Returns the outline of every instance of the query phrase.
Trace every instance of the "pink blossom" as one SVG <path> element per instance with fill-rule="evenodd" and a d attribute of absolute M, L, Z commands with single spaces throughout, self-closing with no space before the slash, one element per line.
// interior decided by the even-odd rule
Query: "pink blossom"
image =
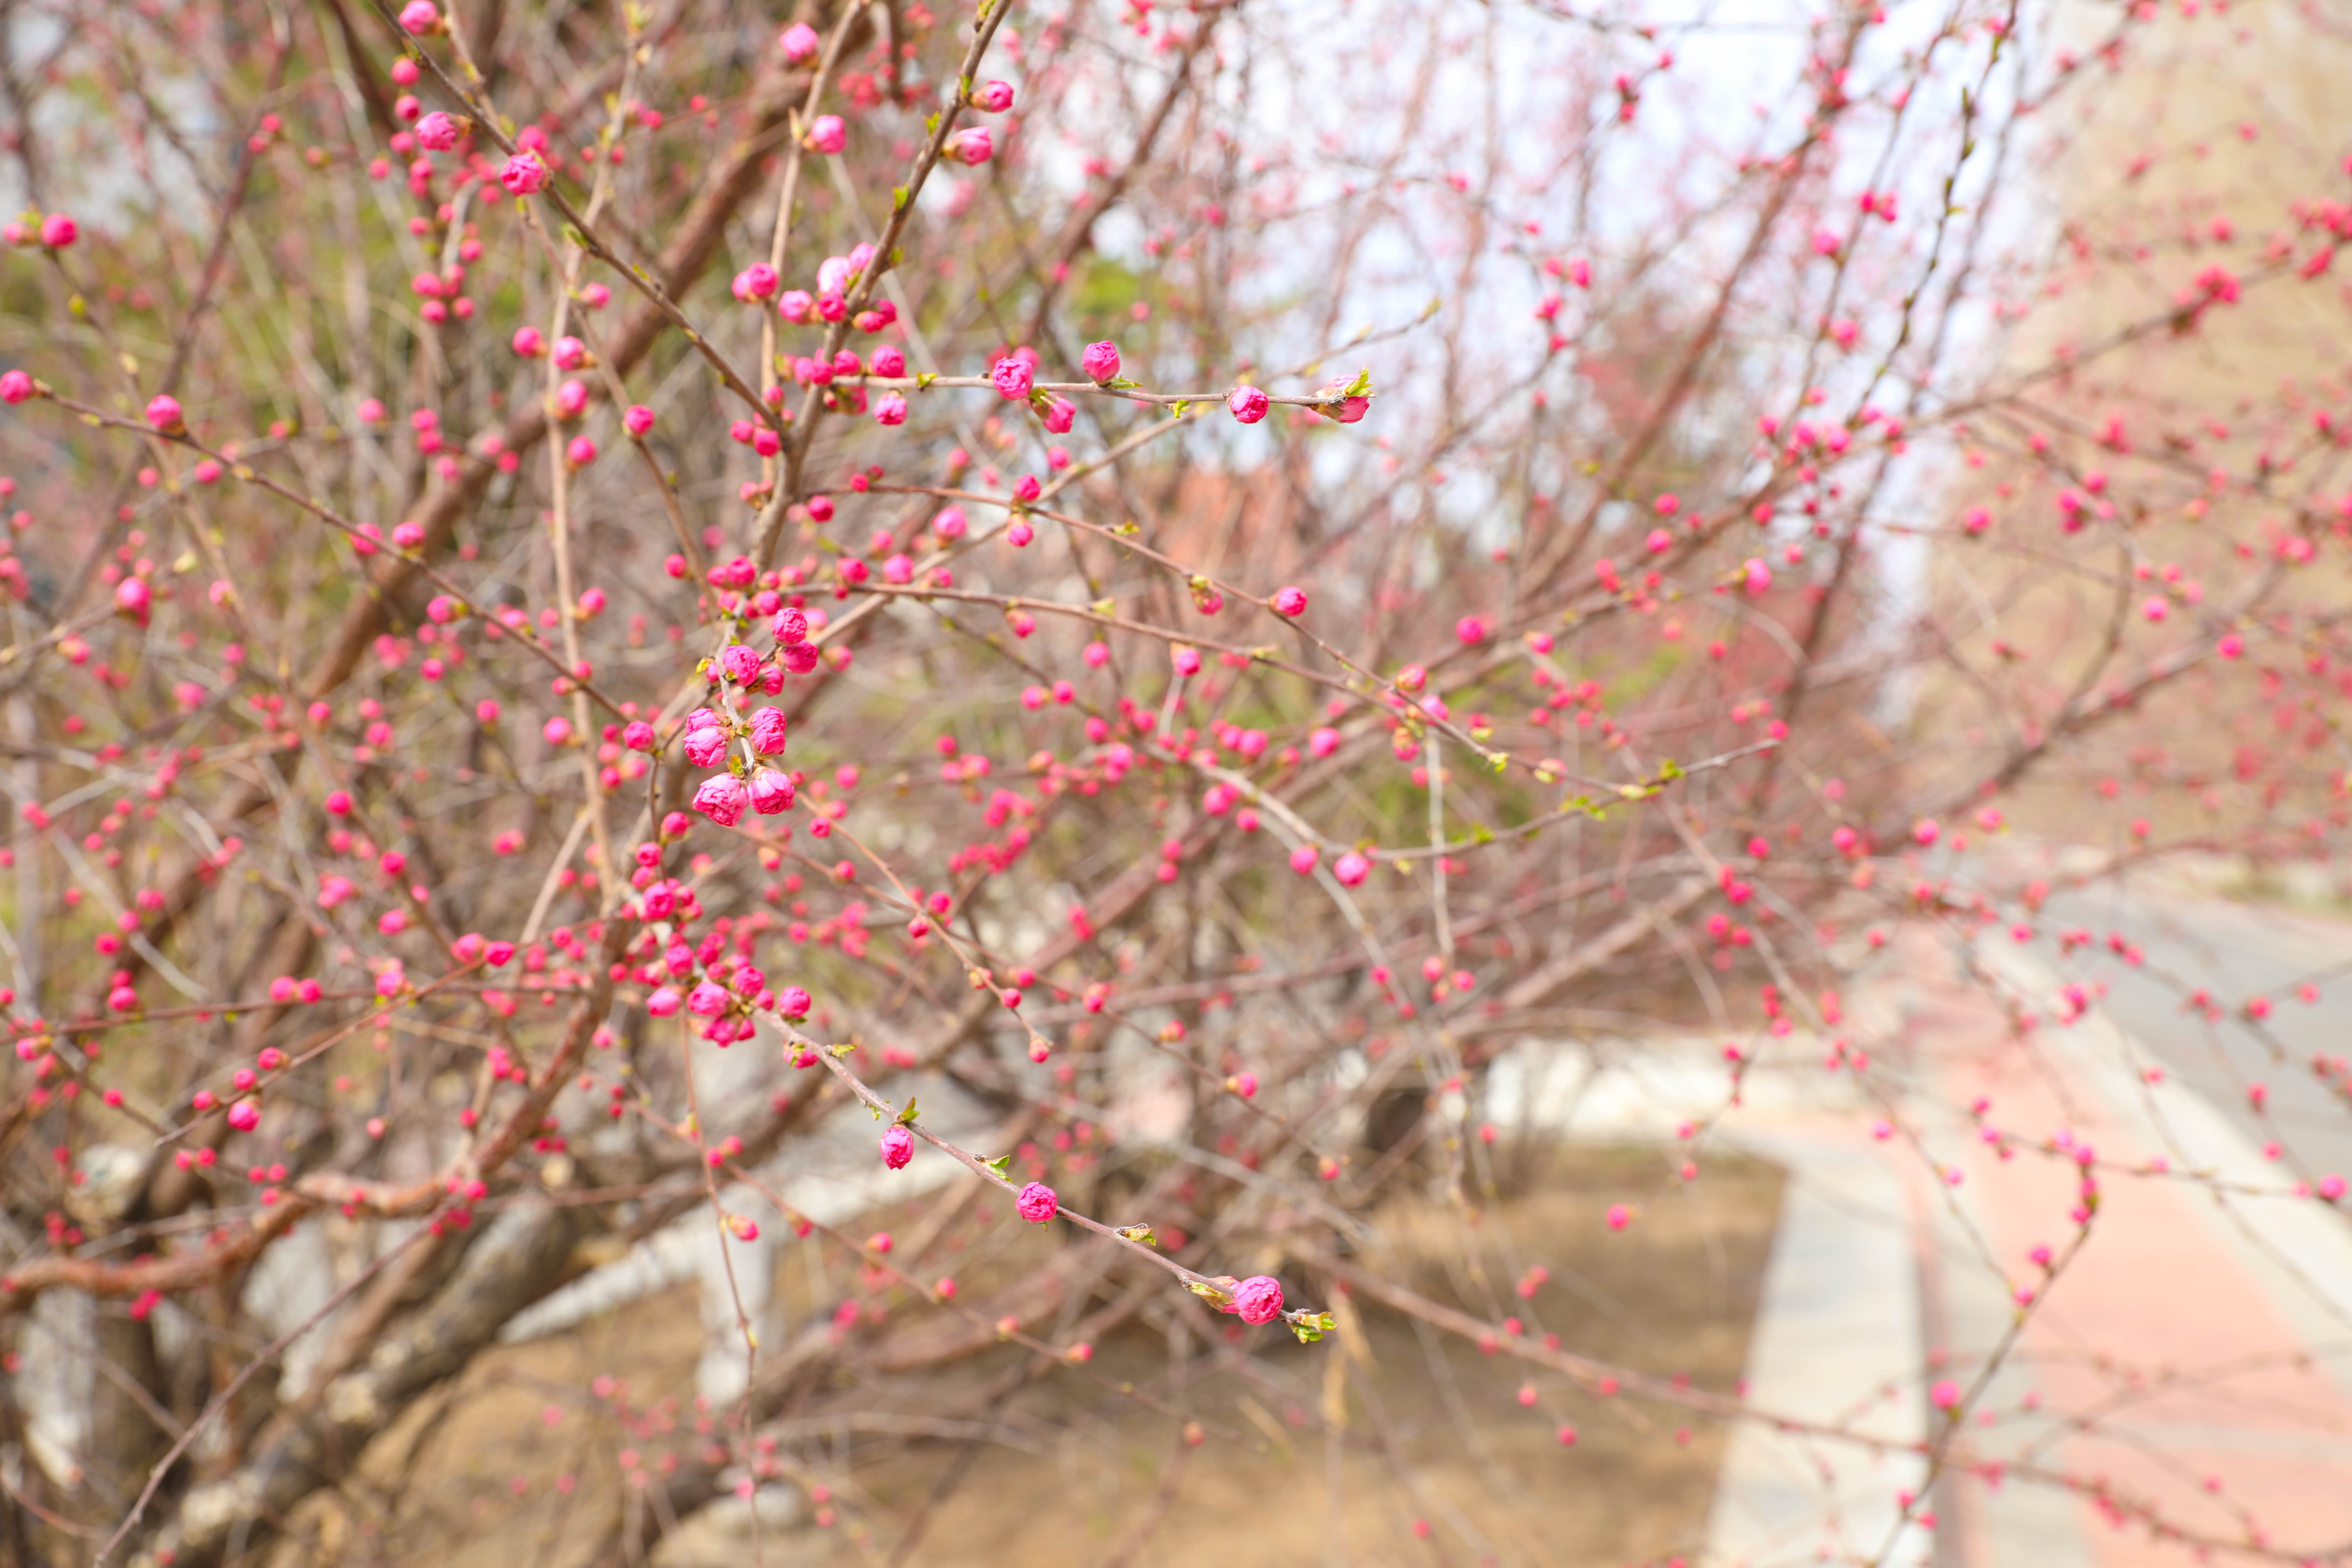
<path fill-rule="evenodd" d="M 1035 1224 L 1043 1224 L 1054 1218 L 1058 1211 L 1058 1199 L 1054 1190 L 1044 1184 L 1033 1182 L 1023 1187 L 1016 1197 L 1016 1208 L 1022 1219 Z"/>
<path fill-rule="evenodd" d="M 871 368 L 874 376 L 888 379 L 903 377 L 906 367 L 903 353 L 895 346 L 887 344 L 876 349 L 872 356 Z"/>
<path fill-rule="evenodd" d="M 1044 416 L 1044 424 L 1050 433 L 1066 434 L 1072 428 L 1076 407 L 1067 400 L 1060 397 L 1053 397 L 1048 404 Z"/>
<path fill-rule="evenodd" d="M 872 416 L 877 424 L 887 426 L 902 426 L 907 416 L 908 405 L 904 395 L 893 391 L 884 393 L 876 401 Z"/>
<path fill-rule="evenodd" d="M 790 809 L 795 800 L 795 789 L 788 776 L 774 769 L 763 767 L 754 771 L 750 786 L 751 804 L 760 815 L 772 816 Z"/>
<path fill-rule="evenodd" d="M 1030 393 L 1034 380 L 1032 367 L 1027 360 L 1015 356 L 998 360 L 992 370 L 992 379 L 999 394 L 1007 400 L 1024 399 Z"/>
<path fill-rule="evenodd" d="M 788 606 L 777 613 L 771 630 L 776 641 L 789 647 L 808 641 L 810 632 L 809 622 L 805 612 L 797 607 Z"/>
<path fill-rule="evenodd" d="M 507 159 L 499 174 L 500 184 L 511 195 L 521 196 L 532 195 L 543 188 L 549 174 L 548 167 L 536 153 L 524 150 Z"/>
<path fill-rule="evenodd" d="M 648 1013 L 653 1016 L 665 1017 L 675 1015 L 683 1005 L 683 996 L 674 986 L 663 985 L 647 997 L 646 1005 Z"/>
<path fill-rule="evenodd" d="M 815 308 L 814 297 L 804 289 L 791 289 L 783 292 L 780 297 L 778 304 L 779 312 L 788 321 L 796 324 L 804 324 L 814 317 Z"/>
<path fill-rule="evenodd" d="M 747 644 L 730 644 L 722 650 L 719 661 L 721 671 L 728 679 L 738 684 L 748 684 L 755 679 L 761 660 L 758 652 Z"/>
<path fill-rule="evenodd" d="M 736 299 L 747 302 L 762 302 L 775 296 L 781 281 L 773 268 L 763 262 L 754 264 L 737 274 L 732 285 L 732 291 Z"/>
<path fill-rule="evenodd" d="M 748 793 L 743 784 L 730 773 L 720 773 L 707 779 L 698 788 L 693 801 L 694 807 L 721 827 L 731 827 L 739 821 L 748 802 Z"/>
<path fill-rule="evenodd" d="M 750 721 L 751 737 L 754 752 L 760 756 L 771 756 L 782 752 L 785 747 L 788 724 L 787 716 L 778 708 L 764 706 L 753 711 Z"/>
<path fill-rule="evenodd" d="M 787 985 L 777 994 L 776 1005 L 778 1012 L 787 1019 L 796 1021 L 805 1017 L 813 1007 L 813 998 L 805 989 L 797 985 Z"/>
<path fill-rule="evenodd" d="M 904 1125 L 894 1124 L 880 1136 L 879 1146 L 883 1161 L 888 1169 L 896 1170 L 903 1168 L 910 1162 L 913 1146 L 912 1135 Z"/>
<path fill-rule="evenodd" d="M 726 754 L 730 740 L 729 732 L 723 728 L 714 724 L 688 730 L 684 738 L 684 747 L 690 762 L 698 767 L 716 766 Z"/>
<path fill-rule="evenodd" d="M 1118 346 L 1106 340 L 1089 344 L 1083 353 L 1081 363 L 1084 373 L 1097 383 L 1107 383 L 1118 377 L 1121 367 L 1121 358 Z"/>
<path fill-rule="evenodd" d="M 1265 417 L 1269 405 L 1267 395 L 1255 386 L 1244 384 L 1235 388 L 1227 397 L 1228 407 L 1235 420 L 1245 425 L 1258 423 Z"/>
<path fill-rule="evenodd" d="M 1279 1282 L 1270 1277 L 1257 1276 L 1244 1280 L 1234 1289 L 1230 1310 L 1238 1315 L 1244 1323 L 1255 1326 L 1271 1321 L 1280 1315 L 1285 1300 Z"/>
<path fill-rule="evenodd" d="M 637 752 L 651 752 L 657 737 L 654 727 L 645 721 L 633 721 L 625 727 L 622 738 L 623 743 L 627 749 Z"/>
<path fill-rule="evenodd" d="M 444 111 L 436 110 L 426 114 L 416 124 L 415 134 L 418 144 L 427 151 L 445 152 L 454 149 L 461 138 L 461 128 L 457 118 Z"/>

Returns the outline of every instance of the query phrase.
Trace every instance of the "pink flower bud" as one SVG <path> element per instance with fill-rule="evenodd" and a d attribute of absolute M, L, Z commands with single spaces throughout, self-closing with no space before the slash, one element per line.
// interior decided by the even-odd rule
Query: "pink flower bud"
<path fill-rule="evenodd" d="M 695 1016 L 711 1018 L 719 1016 L 727 1010 L 730 1001 L 729 993 L 722 987 L 707 980 L 697 984 L 688 995 L 687 1010 Z"/>
<path fill-rule="evenodd" d="M 1045 427 L 1052 434 L 1066 434 L 1072 428 L 1076 410 L 1075 405 L 1061 397 L 1053 397 L 1048 404 L 1044 416 Z"/>
<path fill-rule="evenodd" d="M 1276 613 L 1287 617 L 1296 617 L 1304 614 L 1307 606 L 1307 595 L 1301 589 L 1294 585 L 1277 590 L 1271 599 L 1271 606 Z"/>
<path fill-rule="evenodd" d="M 652 751 L 656 739 L 656 733 L 652 724 L 644 721 L 633 721 L 623 729 L 622 742 L 629 750 L 644 752 Z"/>
<path fill-rule="evenodd" d="M 1280 1315 L 1285 1300 L 1279 1282 L 1269 1277 L 1256 1276 L 1242 1281 L 1233 1293 L 1232 1309 L 1244 1323 L 1255 1326 L 1271 1321 Z"/>
<path fill-rule="evenodd" d="M 989 163 L 995 154 L 992 132 L 985 127 L 971 127 L 958 132 L 950 138 L 944 150 L 949 157 L 968 166 L 979 166 Z"/>
<path fill-rule="evenodd" d="M 545 343 L 542 333 L 535 327 L 525 326 L 517 330 L 511 341 L 513 352 L 521 358 L 536 358 L 545 352 Z"/>
<path fill-rule="evenodd" d="M 907 416 L 908 407 L 905 397 L 897 392 L 886 392 L 877 400 L 874 408 L 874 417 L 877 424 L 887 426 L 902 426 Z"/>
<path fill-rule="evenodd" d="M 762 706 L 752 714 L 751 721 L 751 736 L 755 752 L 762 757 L 780 753 L 785 748 L 788 722 L 786 715 L 778 708 Z"/>
<path fill-rule="evenodd" d="M 535 194 L 544 187 L 549 173 L 547 166 L 535 153 L 522 151 L 509 158 L 499 172 L 500 184 L 511 195 L 523 196 Z"/>
<path fill-rule="evenodd" d="M 692 803 L 696 810 L 708 816 L 719 826 L 731 827 L 739 821 L 750 798 L 743 784 L 730 774 L 723 773 L 708 778 L 698 788 Z"/>
<path fill-rule="evenodd" d="M 905 1126 L 894 1124 L 884 1132 L 879 1141 L 880 1152 L 887 1168 L 893 1170 L 904 1168 L 911 1160 L 913 1142 L 912 1135 Z"/>
<path fill-rule="evenodd" d="M 152 427 L 167 434 L 180 434 L 184 428 L 183 409 L 177 399 L 167 394 L 159 394 L 149 402 L 145 409 L 145 416 Z"/>
<path fill-rule="evenodd" d="M 992 383 L 1002 396 L 1008 400 L 1019 400 L 1027 397 L 1033 386 L 1033 372 L 1029 361 L 1017 357 L 1007 357 L 995 363 L 991 372 Z"/>
<path fill-rule="evenodd" d="M 31 376 L 22 370 L 12 370 L 0 374 L 0 402 L 11 405 L 20 405 L 34 396 L 35 384 Z"/>
<path fill-rule="evenodd" d="M 691 763 L 698 767 L 717 766 L 726 753 L 730 738 L 727 731 L 716 724 L 689 728 L 684 738 L 684 747 Z"/>
<path fill-rule="evenodd" d="M 1245 425 L 1257 423 L 1265 418 L 1269 405 L 1267 395 L 1256 387 L 1245 384 L 1234 389 L 1227 398 L 1229 409 L 1235 420 Z"/>
<path fill-rule="evenodd" d="M 821 46 L 820 35 L 807 23 L 796 23 L 780 34 L 778 44 L 788 61 L 796 65 L 805 63 L 815 57 Z"/>
<path fill-rule="evenodd" d="M 804 142 L 809 149 L 823 154 L 837 154 L 845 149 L 846 139 L 845 123 L 841 117 L 835 115 L 818 116 L 812 124 Z"/>
<path fill-rule="evenodd" d="M 1333 866 L 1333 872 L 1344 887 L 1358 887 L 1368 879 L 1371 869 L 1371 862 L 1360 853 L 1351 849 L 1342 854 Z"/>
<path fill-rule="evenodd" d="M 683 1005 L 683 996 L 674 986 L 663 985 L 651 994 L 646 999 L 646 1007 L 649 1014 L 656 1017 L 667 1017 L 675 1015 Z"/>
<path fill-rule="evenodd" d="M 1014 90 L 1009 83 L 993 79 L 987 82 L 971 95 L 971 102 L 976 107 L 989 112 L 1002 113 L 1011 109 L 1014 101 Z"/>
<path fill-rule="evenodd" d="M 653 410 L 644 405 L 633 405 L 625 413 L 623 418 L 624 426 L 631 436 L 641 437 L 649 432 L 654 425 L 656 416 Z"/>
<path fill-rule="evenodd" d="M 795 799 L 794 787 L 788 777 L 777 770 L 762 767 L 753 773 L 749 794 L 753 808 L 761 815 L 776 815 L 791 808 Z"/>
<path fill-rule="evenodd" d="M 440 31 L 441 16 L 433 0 L 408 0 L 399 14 L 400 25 L 404 31 L 413 36 L 425 36 Z"/>
<path fill-rule="evenodd" d="M 788 606 L 777 614 L 772 628 L 775 640 L 788 647 L 804 643 L 808 640 L 810 628 L 805 612 L 796 607 Z"/>
<path fill-rule="evenodd" d="M 895 346 L 885 344 L 873 353 L 871 367 L 873 375 L 884 378 L 898 378 L 905 374 L 906 366 L 903 353 Z"/>
<path fill-rule="evenodd" d="M 415 135 L 418 145 L 427 151 L 445 152 L 454 149 L 460 140 L 461 131 L 457 120 L 447 112 L 436 110 L 424 115 L 417 122 Z"/>
<path fill-rule="evenodd" d="M 760 654 L 747 644 L 731 644 L 721 651 L 719 661 L 722 672 L 728 679 L 738 684 L 749 684 L 756 677 L 761 662 Z"/>
<path fill-rule="evenodd" d="M 968 520 L 960 508 L 951 506 L 942 510 L 932 521 L 932 531 L 944 541 L 952 541 L 962 537 L 968 531 Z"/>
<path fill-rule="evenodd" d="M 1314 846 L 1302 846 L 1292 852 L 1289 862 L 1294 873 L 1302 876 L 1310 875 L 1315 869 L 1319 861 L 1319 852 Z"/>
<path fill-rule="evenodd" d="M 598 449 L 591 438 L 583 435 L 573 437 L 565 447 L 566 462 L 574 468 L 584 468 L 593 463 L 598 454 Z"/>
<path fill-rule="evenodd" d="M 805 1017 L 813 1007 L 813 998 L 805 989 L 797 985 L 788 985 L 779 993 L 776 1001 L 777 1009 L 788 1020 L 797 1021 Z"/>
<path fill-rule="evenodd" d="M 1058 1212 L 1058 1199 L 1054 1190 L 1044 1184 L 1032 1182 L 1022 1188 L 1016 1198 L 1016 1209 L 1023 1219 L 1034 1224 L 1044 1224 L 1054 1218 Z"/>
<path fill-rule="evenodd" d="M 61 249 L 72 246 L 78 238 L 78 225 L 72 217 L 63 214 L 52 213 L 43 218 L 40 227 L 40 237 L 43 245 L 53 249 Z"/>
<path fill-rule="evenodd" d="M 252 1131 L 258 1125 L 260 1115 L 257 1105 L 253 1100 L 239 1100 L 231 1105 L 227 1113 L 227 1121 L 231 1126 L 240 1131 Z"/>

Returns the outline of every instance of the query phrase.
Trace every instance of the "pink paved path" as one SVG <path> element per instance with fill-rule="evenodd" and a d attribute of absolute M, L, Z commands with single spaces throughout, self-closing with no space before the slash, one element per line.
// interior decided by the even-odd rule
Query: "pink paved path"
<path fill-rule="evenodd" d="M 2155 1500 L 2169 1523 L 2202 1534 L 2352 1563 L 2352 1326 L 2332 1321 L 2314 1342 L 2310 1298 L 2296 1310 L 2209 1191 L 2179 1177 L 2136 1176 L 2105 1167 L 2113 1161 L 2138 1169 L 2167 1153 L 2156 1125 L 2119 1100 L 2137 1086 L 2086 1064 L 2084 1041 L 2011 1037 L 1982 1002 L 1940 985 L 1915 990 L 1907 1030 L 1936 1098 L 1960 1108 L 1988 1098 L 1986 1122 L 2032 1146 L 2065 1129 L 2097 1151 L 2103 1195 L 2089 1243 L 2029 1321 L 2017 1369 L 2048 1418 L 2084 1418 L 2086 1430 L 2042 1437 L 2039 1459 L 2078 1479 L 2103 1480 L 2115 1497 Z M 1957 1119 L 1935 1153 L 1963 1174 L 1955 1195 L 2011 1285 L 2040 1283 L 2029 1249 L 2068 1243 L 2078 1178 L 2072 1163 L 2029 1146 L 2006 1162 Z M 2187 1543 L 2156 1538 L 2141 1521 L 2110 1516 L 2092 1496 L 2068 1503 L 2077 1539 L 2065 1552 L 2046 1529 L 2002 1527 L 2011 1481 L 1995 1489 L 1971 1478 L 1939 1494 L 1959 1516 L 1946 1539 L 1971 1568 L 2072 1560 L 2114 1568 L 2172 1568 L 2208 1560 Z M 1950 1232 L 1929 1268 L 1930 1334 L 1965 1353 L 2001 1326 L 1981 1304 L 1971 1333 L 1937 1313 L 1963 1271 L 1976 1276 L 1980 1304 L 1990 1298 L 1990 1267 L 1981 1257 L 1951 1257 Z M 2021 1394 L 1997 1387 L 1974 1428 L 1995 1452 L 2049 1425 L 2021 1411 Z M 1918 1205 L 1942 1210 L 1947 1195 L 1918 1159 L 1905 1159 Z M 2294 1203 L 2294 1198 L 2237 1198 L 2235 1206 Z M 1974 1367 L 1958 1363 L 1950 1373 L 1966 1384 Z"/>

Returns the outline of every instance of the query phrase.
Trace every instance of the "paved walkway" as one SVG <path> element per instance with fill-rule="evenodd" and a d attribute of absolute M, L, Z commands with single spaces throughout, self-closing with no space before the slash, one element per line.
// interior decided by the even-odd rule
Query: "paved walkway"
<path fill-rule="evenodd" d="M 1823 1072 L 1817 1042 L 1780 1041 L 1721 1132 L 1790 1171 L 1789 1194 L 1751 1344 L 1748 1382 L 1760 1409 L 1839 1422 L 1895 1445 L 1920 1445 L 1945 1428 L 1928 1393 L 1942 1379 L 1973 1389 L 1990 1352 L 2014 1331 L 2018 1342 L 1969 1405 L 1962 1454 L 1898 1530 L 1926 1468 L 1921 1457 L 1801 1439 L 1757 1424 L 1734 1434 L 1709 1527 L 1706 1568 L 1832 1563 L 1958 1568 L 2174 1568 L 2241 1558 L 2232 1544 L 2352 1565 L 2352 1215 L 2290 1192 L 2291 1176 L 2262 1153 L 2242 1118 L 2163 1068 L 2181 1042 L 2127 1034 L 2101 1011 L 2014 1039 L 1982 987 L 1961 987 L 1932 952 L 1899 952 L 1854 1002 L 1856 1029 L 1902 1042 L 1879 1068 L 1904 1087 L 1886 1138 L 1846 1075 Z M 1726 1089 L 1718 1041 L 1685 1048 L 1628 1047 L 1598 1071 L 1567 1054 L 1530 1055 L 1498 1067 L 1490 1109 L 1498 1121 L 1522 1121 L 1591 1138 L 1670 1138 L 1678 1122 L 1721 1109 Z M 2102 1196 L 2086 1247 L 2051 1286 L 2031 1255 L 2040 1246 L 2062 1256 L 2074 1233 L 2081 1171 L 2043 1146 L 2063 1138 L 2093 1149 Z M 2034 1013 L 2053 1011 L 2061 981 L 1999 932 L 1981 951 L 2000 984 Z M 2166 1525 L 2220 1543 L 2210 1555 L 2149 1530 L 2149 1505 Z M 2013 1292 L 2048 1293 L 2020 1331 Z M 2019 1146 L 2009 1160 L 1983 1138 L 1988 1125 Z M 2229 1191 L 2173 1173 L 2207 1172 Z"/>

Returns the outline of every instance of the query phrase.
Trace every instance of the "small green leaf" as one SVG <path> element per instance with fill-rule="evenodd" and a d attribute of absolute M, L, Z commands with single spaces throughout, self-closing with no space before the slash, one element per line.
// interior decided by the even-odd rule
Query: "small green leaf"
<path fill-rule="evenodd" d="M 1369 368 L 1365 368 L 1350 382 L 1343 393 L 1343 396 L 1357 396 L 1369 395 L 1372 390 L 1372 383 Z"/>
<path fill-rule="evenodd" d="M 1317 1342 L 1327 1334 L 1336 1331 L 1336 1319 L 1330 1313 L 1314 1314 L 1302 1313 L 1288 1320 L 1295 1334 L 1302 1344 Z"/>
<path fill-rule="evenodd" d="M 917 1101 L 915 1097 L 911 1096 L 905 1109 L 897 1115 L 896 1121 L 898 1125 L 911 1125 L 918 1118 Z"/>

